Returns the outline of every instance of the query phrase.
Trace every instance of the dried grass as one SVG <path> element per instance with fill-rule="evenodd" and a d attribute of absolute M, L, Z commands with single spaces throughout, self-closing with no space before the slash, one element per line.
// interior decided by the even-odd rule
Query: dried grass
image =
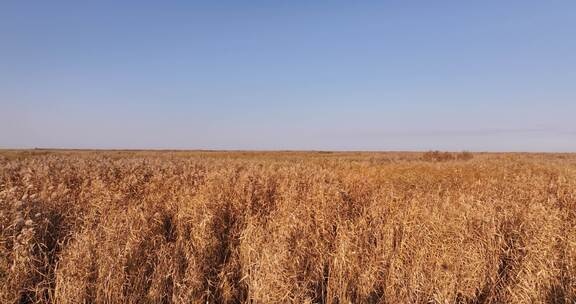
<path fill-rule="evenodd" d="M 419 303 L 574 303 L 576 299 L 576 155 L 532 154 L 355 153 L 156 152 L 7 151 L 0 154 L 0 303 Z"/>

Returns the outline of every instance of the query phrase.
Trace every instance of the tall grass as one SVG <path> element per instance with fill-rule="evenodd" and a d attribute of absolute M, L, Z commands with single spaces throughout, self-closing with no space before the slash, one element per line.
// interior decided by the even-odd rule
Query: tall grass
<path fill-rule="evenodd" d="M 489 154 L 438 159 L 427 154 L 313 153 L 211 153 L 81 152 L 26 154 L 12 152 L 0 157 L 0 303 L 390 303 L 573 303 L 576 299 L 576 155 Z"/>

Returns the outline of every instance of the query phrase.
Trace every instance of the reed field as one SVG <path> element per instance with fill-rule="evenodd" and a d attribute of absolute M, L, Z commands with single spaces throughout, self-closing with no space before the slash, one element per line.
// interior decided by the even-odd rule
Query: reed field
<path fill-rule="evenodd" d="M 576 154 L 480 153 L 273 152 L 4 150 L 0 152 L 0 303 L 456 303 L 576 303 Z"/>

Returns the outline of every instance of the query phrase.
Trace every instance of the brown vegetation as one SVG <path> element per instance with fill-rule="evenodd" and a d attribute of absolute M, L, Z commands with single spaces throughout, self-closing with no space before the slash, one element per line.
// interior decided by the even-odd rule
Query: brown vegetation
<path fill-rule="evenodd" d="M 370 303 L 573 303 L 576 299 L 576 156 L 568 154 L 474 154 L 413 153 L 157 152 L 7 151 L 0 153 L 0 303 L 8 303 Z"/>
<path fill-rule="evenodd" d="M 462 160 L 469 160 L 473 158 L 473 154 L 469 152 L 465 151 L 458 153 L 445 152 L 437 151 L 431 151 L 424 153 L 422 156 L 422 160 L 427 161 L 439 161 Z"/>

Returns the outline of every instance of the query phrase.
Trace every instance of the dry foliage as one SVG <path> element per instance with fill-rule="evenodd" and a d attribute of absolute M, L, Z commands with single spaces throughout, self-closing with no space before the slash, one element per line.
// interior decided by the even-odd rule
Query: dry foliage
<path fill-rule="evenodd" d="M 567 154 L 480 154 L 449 157 L 412 153 L 361 153 L 145 152 L 3 151 L 0 155 L 0 303 L 382 303 L 574 303 L 576 299 L 576 156 Z"/>

